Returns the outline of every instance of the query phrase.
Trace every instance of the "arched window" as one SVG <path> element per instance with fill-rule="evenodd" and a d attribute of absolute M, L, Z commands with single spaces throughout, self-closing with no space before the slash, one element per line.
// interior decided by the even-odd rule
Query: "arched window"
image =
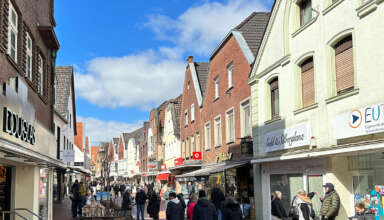
<path fill-rule="evenodd" d="M 279 88 L 278 79 L 277 77 L 273 79 L 273 80 L 269 82 L 271 99 L 271 115 L 272 119 L 278 117 L 279 115 Z"/>
<path fill-rule="evenodd" d="M 338 94 L 349 91 L 354 89 L 354 72 L 353 51 L 353 47 L 352 36 L 350 35 L 341 40 L 333 46 L 335 53 L 335 62 L 336 84 L 336 90 Z"/>
<path fill-rule="evenodd" d="M 302 107 L 310 106 L 311 105 L 315 103 L 315 96 L 314 75 L 314 68 L 313 57 L 310 57 L 300 64 L 301 74 L 302 96 Z"/>

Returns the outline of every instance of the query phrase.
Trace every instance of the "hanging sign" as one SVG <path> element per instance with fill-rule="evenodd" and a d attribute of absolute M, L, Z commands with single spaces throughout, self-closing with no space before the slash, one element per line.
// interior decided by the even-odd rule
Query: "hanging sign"
<path fill-rule="evenodd" d="M 35 133 L 35 129 L 34 126 L 30 124 L 30 123 L 8 108 L 4 106 L 3 113 L 3 130 L 4 132 L 17 138 L 32 145 L 34 145 L 36 141 Z"/>
<path fill-rule="evenodd" d="M 193 152 L 193 160 L 202 160 L 202 152 Z"/>
<path fill-rule="evenodd" d="M 353 137 L 371 134 L 376 133 L 384 132 L 384 103 L 362 107 L 364 108 L 356 109 L 351 111 L 343 113 L 334 117 L 333 121 L 334 139 L 340 139 Z"/>

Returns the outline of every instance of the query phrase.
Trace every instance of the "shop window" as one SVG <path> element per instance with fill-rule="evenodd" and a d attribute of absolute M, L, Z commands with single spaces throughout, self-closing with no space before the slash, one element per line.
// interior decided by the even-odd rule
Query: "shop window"
<path fill-rule="evenodd" d="M 241 104 L 241 131 L 242 137 L 246 137 L 251 136 L 251 125 L 250 108 L 250 104 L 249 99 Z"/>
<path fill-rule="evenodd" d="M 227 135 L 226 133 L 227 141 L 226 139 L 227 143 L 229 143 L 234 142 L 235 138 L 235 134 L 234 117 L 234 110 L 232 109 L 226 113 L 226 127 Z"/>
<path fill-rule="evenodd" d="M 210 123 L 207 123 L 205 126 L 205 150 L 210 150 L 211 148 L 211 130 Z"/>
<path fill-rule="evenodd" d="M 232 87 L 233 87 L 233 64 L 231 64 L 227 67 L 228 83 L 228 89 Z"/>
<path fill-rule="evenodd" d="M 336 84 L 336 88 L 337 94 L 352 90 L 354 89 L 354 69 L 353 52 L 353 48 L 352 35 L 346 37 L 341 40 L 334 46 L 335 58 L 335 62 Z"/>
<path fill-rule="evenodd" d="M 26 34 L 26 70 L 26 76 L 31 82 L 32 80 L 32 72 L 33 54 L 33 45 L 32 40 L 29 33 L 27 31 Z"/>
<path fill-rule="evenodd" d="M 274 78 L 269 84 L 270 88 L 271 106 L 271 115 L 272 119 L 275 118 L 279 117 L 279 87 L 278 78 Z"/>
<path fill-rule="evenodd" d="M 48 213 L 49 189 L 49 169 L 45 168 L 41 168 L 40 171 L 39 190 L 39 215 L 43 217 L 44 219 L 48 219 Z"/>
<path fill-rule="evenodd" d="M 301 75 L 302 95 L 302 107 L 306 107 L 311 105 L 315 103 L 315 95 L 314 74 L 314 68 L 313 57 L 306 59 L 300 66 L 301 68 Z"/>
<path fill-rule="evenodd" d="M 221 146 L 222 142 L 222 136 L 221 121 L 221 117 L 219 116 L 214 119 L 214 141 L 215 147 Z"/>
<path fill-rule="evenodd" d="M 18 54 L 17 55 L 18 39 L 18 15 L 11 1 L 9 1 L 9 9 L 8 14 L 9 12 L 8 19 L 8 52 L 9 56 L 13 59 L 13 61 L 17 62 L 17 58 Z"/>
<path fill-rule="evenodd" d="M 312 1 L 310 0 L 302 0 L 302 1 L 298 3 L 298 5 L 300 9 L 300 26 L 303 26 L 309 22 L 312 18 Z"/>

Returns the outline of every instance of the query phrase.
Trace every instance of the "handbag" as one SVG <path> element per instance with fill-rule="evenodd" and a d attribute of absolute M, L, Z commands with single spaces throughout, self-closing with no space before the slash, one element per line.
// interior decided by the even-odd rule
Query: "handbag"
<path fill-rule="evenodd" d="M 293 204 L 296 198 L 296 196 L 295 196 L 292 201 L 288 212 L 288 216 L 292 218 L 293 219 L 297 219 L 299 218 L 298 211 L 298 207 L 294 206 Z"/>

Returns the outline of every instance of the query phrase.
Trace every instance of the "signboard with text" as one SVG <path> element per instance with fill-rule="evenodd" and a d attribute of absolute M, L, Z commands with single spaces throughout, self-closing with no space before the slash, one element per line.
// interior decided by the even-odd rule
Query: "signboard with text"
<path fill-rule="evenodd" d="M 298 124 L 287 128 L 274 131 L 265 134 L 263 138 L 263 147 L 265 152 L 269 152 L 287 149 L 303 146 L 309 146 L 311 138 L 311 132 L 309 122 Z"/>
<path fill-rule="evenodd" d="M 148 169 L 149 171 L 153 171 L 158 170 L 158 162 L 156 161 L 152 161 L 148 162 Z"/>
<path fill-rule="evenodd" d="M 333 121 L 334 139 L 340 139 L 353 137 L 371 134 L 377 133 L 384 132 L 384 103 L 362 107 L 364 108 L 355 109 L 338 115 L 334 117 Z"/>
<path fill-rule="evenodd" d="M 181 157 L 174 159 L 174 165 L 177 166 L 184 164 L 183 163 L 183 158 Z"/>

